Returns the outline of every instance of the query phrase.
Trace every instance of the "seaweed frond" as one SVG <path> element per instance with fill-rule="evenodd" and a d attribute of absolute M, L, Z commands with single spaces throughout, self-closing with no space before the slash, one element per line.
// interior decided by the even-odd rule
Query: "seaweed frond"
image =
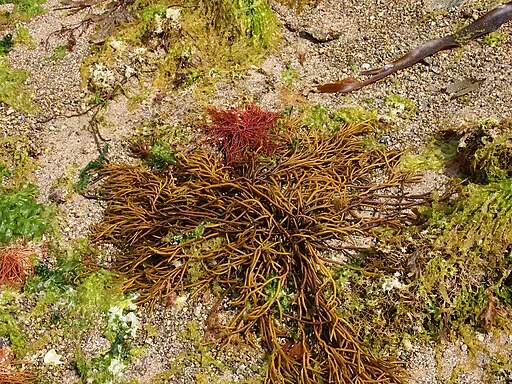
<path fill-rule="evenodd" d="M 191 290 L 198 295 L 215 283 L 229 292 L 229 303 L 236 311 L 230 322 L 221 326 L 226 341 L 252 330 L 258 332 L 270 354 L 268 381 L 278 383 L 352 382 L 357 383 L 384 382 L 403 383 L 404 371 L 390 360 L 376 358 L 361 345 L 352 326 L 340 315 L 336 284 L 331 272 L 331 264 L 337 263 L 322 254 L 335 243 L 337 251 L 349 254 L 354 247 L 353 236 L 370 236 L 385 227 L 409 223 L 416 217 L 408 210 L 425 198 L 388 193 L 390 189 L 401 190 L 402 185 L 414 181 L 409 175 L 394 171 L 401 154 L 366 144 L 364 136 L 374 134 L 374 128 L 370 123 L 341 125 L 336 132 L 310 129 L 307 135 L 288 129 L 275 149 L 275 162 L 257 162 L 232 170 L 213 152 L 201 147 L 187 154 L 178 153 L 176 163 L 155 171 L 139 165 L 106 165 L 101 172 L 105 179 L 100 193 L 108 204 L 103 221 L 93 229 L 93 239 L 113 243 L 125 252 L 118 256 L 116 269 L 127 276 L 125 289 L 139 291 L 141 302 L 169 301 L 180 291 Z M 276 118 L 272 113 L 257 121 L 271 122 Z M 238 111 L 230 111 L 226 116 L 239 118 Z M 382 182 L 374 182 L 377 171 Z"/>
<path fill-rule="evenodd" d="M 24 365 L 24 362 L 21 362 L 14 359 L 14 356 L 8 347 L 4 345 L 0 347 L 0 382 L 4 384 L 28 384 L 36 382 L 36 376 L 30 371 L 25 368 L 21 370 L 15 367 L 19 365 Z"/>
<path fill-rule="evenodd" d="M 273 154 L 276 148 L 274 142 L 277 138 L 269 132 L 280 115 L 262 110 L 254 105 L 250 105 L 244 109 L 234 108 L 226 110 L 219 110 L 213 107 L 209 109 L 209 113 L 212 120 L 212 124 L 206 127 L 206 132 L 218 141 L 220 141 L 223 149 L 226 165 L 230 165 L 236 162 L 246 162 L 251 156 L 258 155 L 269 156 Z"/>
<path fill-rule="evenodd" d="M 33 274 L 33 266 L 31 256 L 34 255 L 34 250 L 25 246 L 10 246 L 0 250 L 0 285 L 8 285 L 21 286 L 27 278 Z"/>

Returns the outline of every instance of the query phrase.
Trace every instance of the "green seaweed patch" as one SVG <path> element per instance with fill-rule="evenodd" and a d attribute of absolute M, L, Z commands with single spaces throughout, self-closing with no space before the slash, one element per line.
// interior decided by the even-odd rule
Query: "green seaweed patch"
<path fill-rule="evenodd" d="M 45 9 L 41 6 L 45 3 L 45 0 L 0 0 L 0 4 L 13 4 L 13 8 L 12 12 L 6 11 L 0 13 L 0 30 L 1 30 L 8 26 L 20 21 L 27 21 L 31 18 L 37 15 L 44 13 Z"/>
<path fill-rule="evenodd" d="M 471 181 L 483 184 L 503 180 L 512 176 L 512 119 L 503 119 L 499 121 L 492 119 L 482 119 L 479 123 L 468 126 L 463 126 L 458 129 L 450 128 L 443 132 L 441 138 L 437 139 L 428 146 L 425 152 L 440 152 L 436 147 L 440 146 L 441 151 L 447 154 L 436 155 L 436 157 L 448 159 L 450 168 L 457 170 L 465 177 L 469 177 Z M 456 155 L 452 155 L 456 143 Z M 412 161 L 422 159 L 412 157 Z M 443 149 L 448 145 L 447 151 Z"/>
<path fill-rule="evenodd" d="M 224 365 L 213 357 L 211 352 L 213 348 L 213 345 L 203 343 L 203 333 L 200 328 L 200 325 L 197 321 L 193 320 L 188 322 L 184 331 L 180 335 L 180 339 L 191 342 L 193 347 L 188 353 L 186 360 L 199 362 L 202 368 L 206 368 L 211 374 L 211 368 L 214 367 L 221 371 L 225 371 L 229 368 Z"/>
<path fill-rule="evenodd" d="M 400 169 L 404 171 L 416 172 L 428 170 L 439 171 L 445 169 L 452 159 L 456 156 L 459 142 L 457 137 L 453 137 L 451 138 L 437 138 L 433 140 L 418 154 L 408 153 L 401 157 L 400 164 Z"/>
<path fill-rule="evenodd" d="M 25 27 L 21 26 L 19 27 L 18 27 L 16 31 L 16 35 L 14 40 L 16 44 L 21 44 L 26 46 L 30 48 L 30 49 L 34 49 L 36 45 L 36 43 L 34 39 L 30 34 L 29 30 Z"/>
<path fill-rule="evenodd" d="M 286 67 L 281 74 L 281 81 L 286 84 L 288 85 L 292 85 L 299 77 L 299 73 L 294 69 L 290 63 L 287 63 Z"/>
<path fill-rule="evenodd" d="M 7 34 L 1 39 L 0 40 L 0 55 L 5 54 L 7 54 L 12 48 L 14 44 L 12 34 Z"/>
<path fill-rule="evenodd" d="M 483 37 L 482 42 L 486 45 L 493 48 L 501 46 L 506 39 L 507 39 L 508 35 L 506 34 L 495 32 L 491 32 Z"/>
<path fill-rule="evenodd" d="M 38 149 L 36 147 L 27 136 L 9 136 L 0 139 L 0 172 L 2 179 L 2 185 L 7 186 L 17 186 L 23 183 L 32 182 L 34 174 L 38 166 L 36 159 Z"/>
<path fill-rule="evenodd" d="M 13 0 L 14 8 L 14 14 L 18 14 L 20 19 L 21 20 L 25 21 L 33 17 L 45 12 L 45 9 L 41 6 L 47 1 L 43 0 Z"/>
<path fill-rule="evenodd" d="M 311 128 L 318 129 L 328 132 L 334 132 L 343 124 L 367 122 L 377 120 L 377 111 L 354 107 L 348 107 L 339 109 L 334 112 L 330 112 L 324 107 L 320 105 L 317 105 L 309 109 L 306 109 L 303 113 L 302 118 L 307 126 Z"/>
<path fill-rule="evenodd" d="M 339 312 L 341 316 L 357 326 L 357 334 L 361 341 L 366 345 L 370 346 L 371 352 L 377 356 L 383 356 L 396 353 L 399 346 L 415 337 L 425 337 L 423 329 L 417 327 L 421 324 L 423 315 L 417 308 L 411 307 L 411 300 L 412 292 L 407 282 L 408 278 L 401 273 L 390 273 L 374 275 L 365 273 L 361 267 L 365 264 L 364 259 L 358 260 L 352 260 L 348 266 L 335 268 L 333 272 L 336 283 L 337 295 L 340 300 Z"/>
<path fill-rule="evenodd" d="M 62 44 L 57 46 L 53 49 L 52 55 L 46 58 L 47 61 L 57 61 L 61 60 L 65 58 L 68 52 L 68 45 L 66 44 Z"/>
<path fill-rule="evenodd" d="M 126 336 L 125 332 L 123 330 L 116 335 L 116 339 L 112 342 L 109 350 L 105 353 L 98 354 L 91 358 L 87 358 L 79 345 L 77 348 L 73 365 L 80 378 L 85 382 L 93 384 L 100 384 L 108 382 L 118 382 L 121 375 L 134 360 L 144 352 L 141 349 L 132 347 Z M 124 321 L 117 321 L 124 327 L 131 327 Z"/>
<path fill-rule="evenodd" d="M 380 238 L 379 246 L 364 253 L 356 260 L 352 260 L 348 266 L 336 269 L 335 275 L 337 292 L 341 304 L 339 309 L 345 318 L 358 326 L 359 337 L 372 348 L 377 355 L 395 351 L 397 346 L 410 344 L 414 339 L 438 340 L 441 334 L 447 337 L 464 332 L 499 330 L 510 331 L 510 324 L 507 320 L 512 312 L 512 181 L 508 179 L 486 185 L 470 184 L 461 188 L 457 197 L 442 203 L 434 201 L 431 207 L 419 209 L 427 219 L 426 223 L 400 232 L 391 231 Z"/>
<path fill-rule="evenodd" d="M 431 212 L 431 224 L 442 231 L 442 236 L 438 238 L 436 244 L 452 254 L 460 254 L 470 259 L 488 259 L 483 263 L 492 267 L 502 265 L 505 253 L 512 244 L 512 179 L 506 179 L 501 181 L 483 185 L 470 184 L 462 190 L 459 198 L 454 201 L 438 207 Z"/>
<path fill-rule="evenodd" d="M 44 234 L 51 230 L 54 213 L 52 209 L 37 203 L 36 198 L 38 194 L 38 190 L 36 186 L 30 184 L 17 188 L 10 188 L 0 187 L 0 245 L 6 245 L 18 239 L 31 240 L 37 240 L 42 238 Z"/>
<path fill-rule="evenodd" d="M 394 94 L 386 96 L 386 103 L 390 105 L 392 108 L 389 114 L 392 120 L 396 120 L 398 118 L 402 118 L 409 119 L 417 112 L 417 108 L 413 101 L 405 97 Z"/>
<path fill-rule="evenodd" d="M 92 383 L 103 383 L 117 378 L 140 351 L 132 347 L 131 343 L 141 325 L 135 314 L 134 293 L 123 294 L 121 288 L 122 282 L 110 271 L 102 270 L 90 271 L 85 262 L 102 256 L 99 252 L 88 244 L 86 240 L 76 241 L 70 248 L 50 247 L 49 254 L 57 259 L 57 265 L 52 268 L 45 265 L 35 266 L 35 276 L 28 280 L 23 294 L 35 303 L 33 309 L 25 315 L 27 319 L 37 319 L 44 325 L 49 326 L 65 334 L 67 338 L 77 341 L 93 328 L 101 329 L 103 336 L 111 343 L 108 351 L 86 359 L 79 347 L 76 354 L 74 365 L 81 378 Z M 52 341 L 44 339 L 42 343 L 48 343 Z"/>
<path fill-rule="evenodd" d="M 478 180 L 486 182 L 501 180 L 512 177 L 512 134 L 508 133 L 503 133 L 493 138 L 485 137 L 482 138 L 482 146 L 477 149 L 471 162 L 472 172 Z"/>
<path fill-rule="evenodd" d="M 14 352 L 19 356 L 22 356 L 22 352 L 26 344 L 26 337 L 18 325 L 20 312 L 19 302 L 19 293 L 7 287 L 2 287 L 0 294 L 0 308 L 3 308 L 0 312 L 0 337 L 4 337 L 8 339 Z"/>
<path fill-rule="evenodd" d="M 102 151 L 96 159 L 89 162 L 80 172 L 78 177 L 78 181 L 74 185 L 75 192 L 82 193 L 85 191 L 89 184 L 91 180 L 91 174 L 99 169 L 106 161 L 106 157 L 108 153 L 108 148 L 109 150 L 108 144 L 105 144 Z"/>
<path fill-rule="evenodd" d="M 89 383 L 102 383 L 115 381 L 133 361 L 136 357 L 141 355 L 144 352 L 139 348 L 132 347 L 131 342 L 136 335 L 136 331 L 140 328 L 140 323 L 133 311 L 136 307 L 132 302 L 133 297 L 122 297 L 118 300 L 110 303 L 104 334 L 111 344 L 109 350 L 105 353 L 100 353 L 88 360 L 78 346 L 75 356 L 74 366 L 80 377 Z"/>
<path fill-rule="evenodd" d="M 0 101 L 13 107 L 14 108 L 24 112 L 32 112 L 36 110 L 36 106 L 31 102 L 31 95 L 29 91 L 23 88 L 23 85 L 28 77 L 28 73 L 26 71 L 14 69 L 10 66 L 7 58 L 0 56 Z"/>
<path fill-rule="evenodd" d="M 146 0 L 138 0 L 130 8 L 135 16 L 135 20 L 120 26 L 112 38 L 134 46 L 142 47 L 149 46 L 152 50 L 155 46 L 163 48 L 164 56 L 147 58 L 159 70 L 154 82 L 158 87 L 183 86 L 199 83 L 209 86 L 220 78 L 233 76 L 240 73 L 251 65 L 258 63 L 278 39 L 279 31 L 276 18 L 266 1 L 244 0 L 225 0 L 190 2 L 186 1 L 180 6 L 168 1 L 150 2 Z M 106 42 L 95 60 L 109 53 L 109 47 Z"/>
<path fill-rule="evenodd" d="M 25 286 L 25 292 L 28 297 L 36 301 L 35 307 L 31 315 L 36 317 L 48 312 L 59 313 L 59 324 L 74 328 L 81 333 L 90 327 L 91 321 L 100 317 L 106 318 L 113 308 L 119 308 L 123 310 L 134 309 L 133 295 L 124 295 L 121 290 L 121 281 L 112 273 L 106 270 L 98 270 L 91 273 L 84 265 L 84 261 L 100 257 L 97 251 L 84 241 L 74 243 L 74 249 L 60 250 L 50 250 L 50 253 L 57 253 L 57 265 L 53 269 L 43 265 L 35 265 L 35 276 L 28 280 Z"/>
<path fill-rule="evenodd" d="M 162 169 L 176 163 L 179 150 L 184 146 L 188 145 L 195 139 L 196 135 L 195 131 L 184 125 L 173 125 L 161 124 L 155 121 L 150 121 L 136 128 L 135 133 L 130 140 L 131 144 L 130 146 L 132 151 L 137 157 L 141 158 L 144 163 L 152 169 Z"/>
<path fill-rule="evenodd" d="M 179 338 L 191 344 L 189 349 L 180 353 L 171 363 L 170 368 L 152 378 L 152 382 L 157 383 L 167 383 L 170 379 L 179 374 L 188 363 L 200 364 L 198 365 L 209 373 L 207 374 L 201 373 L 195 374 L 201 380 L 218 376 L 218 372 L 228 371 L 228 367 L 214 358 L 212 354 L 213 345 L 203 343 L 203 334 L 200 325 L 196 320 L 187 322 L 185 329 L 180 333 Z"/>
<path fill-rule="evenodd" d="M 462 189 L 458 198 L 443 204 L 434 204 L 433 208 L 426 212 L 429 218 L 429 230 L 432 237 L 433 249 L 430 254 L 425 255 L 425 262 L 419 291 L 423 300 L 430 304 L 433 328 L 450 326 L 455 329 L 463 323 L 486 329 L 496 326 L 500 328 L 506 327 L 506 323 L 500 313 L 509 313 L 512 307 L 509 294 L 511 283 L 510 271 L 512 266 L 510 251 L 512 247 L 512 180 L 507 179 L 499 182 L 482 185 L 470 184 Z"/>
<path fill-rule="evenodd" d="M 160 142 L 164 145 L 171 147 L 190 144 L 196 137 L 195 131 L 191 127 L 182 124 L 178 125 L 161 124 L 157 121 L 150 121 L 143 124 L 135 129 L 134 141 L 141 138 L 150 142 Z"/>
<path fill-rule="evenodd" d="M 151 148 L 151 155 L 147 158 L 145 160 L 150 162 L 153 169 L 157 169 L 164 168 L 176 163 L 177 159 L 176 153 L 170 147 L 167 143 L 163 142 L 156 142 Z"/>

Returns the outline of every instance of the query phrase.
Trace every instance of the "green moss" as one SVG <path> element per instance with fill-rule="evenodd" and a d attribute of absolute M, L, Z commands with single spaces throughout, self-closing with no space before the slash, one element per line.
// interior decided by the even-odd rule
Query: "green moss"
<path fill-rule="evenodd" d="M 28 76 L 27 72 L 11 68 L 8 61 L 5 57 L 0 56 L 0 101 L 5 103 L 21 111 L 30 112 L 36 110 L 35 106 L 30 99 L 30 93 L 22 87 Z"/>

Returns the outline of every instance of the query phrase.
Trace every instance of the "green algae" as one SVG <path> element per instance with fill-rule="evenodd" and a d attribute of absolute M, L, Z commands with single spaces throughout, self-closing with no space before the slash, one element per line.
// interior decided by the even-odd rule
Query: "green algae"
<path fill-rule="evenodd" d="M 31 102 L 31 93 L 22 86 L 28 78 L 28 74 L 26 71 L 14 69 L 10 66 L 7 58 L 0 56 L 0 102 L 6 103 L 14 108 L 24 112 L 32 112 L 36 110 L 35 105 Z"/>

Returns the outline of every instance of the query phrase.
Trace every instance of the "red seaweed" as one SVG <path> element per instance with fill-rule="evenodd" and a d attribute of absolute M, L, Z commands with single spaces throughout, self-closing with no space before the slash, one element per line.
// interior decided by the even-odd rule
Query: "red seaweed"
<path fill-rule="evenodd" d="M 247 161 L 255 154 L 269 156 L 274 153 L 276 137 L 270 132 L 279 116 L 278 114 L 263 110 L 252 104 L 243 109 L 239 108 L 234 108 L 226 110 L 222 110 L 212 107 L 208 110 L 213 123 L 206 127 L 206 131 L 215 140 L 221 143 L 226 165 L 230 165 Z"/>

